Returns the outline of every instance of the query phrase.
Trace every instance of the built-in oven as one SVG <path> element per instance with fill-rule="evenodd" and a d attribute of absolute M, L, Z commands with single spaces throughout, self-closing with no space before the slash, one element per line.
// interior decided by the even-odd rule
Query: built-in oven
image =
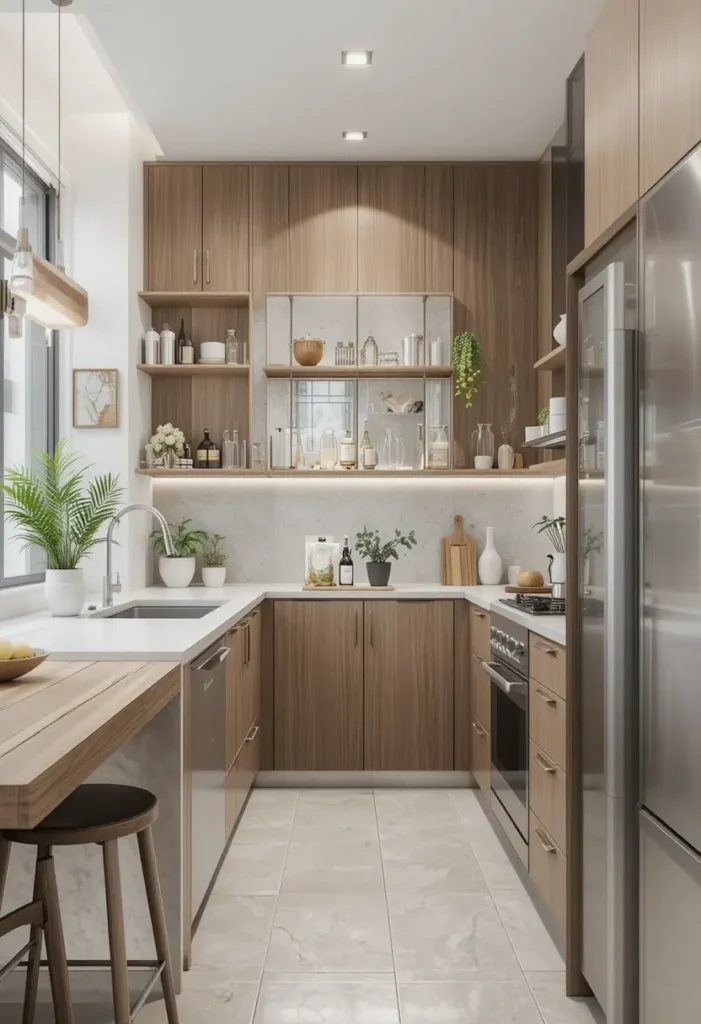
<path fill-rule="evenodd" d="M 483 664 L 491 682 L 491 772 L 492 810 L 503 826 L 522 861 L 527 864 L 528 852 L 529 798 L 528 655 L 528 632 L 526 628 L 494 613 L 491 618 L 490 661 Z"/>

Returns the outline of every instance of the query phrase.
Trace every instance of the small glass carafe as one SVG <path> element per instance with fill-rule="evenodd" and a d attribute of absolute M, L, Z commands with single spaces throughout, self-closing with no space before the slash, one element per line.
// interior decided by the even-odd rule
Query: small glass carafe
<path fill-rule="evenodd" d="M 495 443 L 494 434 L 491 428 L 491 424 L 479 423 L 478 428 L 472 435 L 472 448 L 475 468 L 484 470 L 492 468 L 494 461 Z"/>

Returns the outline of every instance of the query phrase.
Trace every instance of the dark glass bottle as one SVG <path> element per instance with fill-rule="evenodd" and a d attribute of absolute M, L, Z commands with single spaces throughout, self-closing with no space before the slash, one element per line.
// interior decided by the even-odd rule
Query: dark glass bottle
<path fill-rule="evenodd" d="M 349 541 L 348 535 L 344 536 L 344 544 L 341 558 L 339 564 L 339 585 L 344 586 L 353 586 L 354 582 L 354 567 L 350 552 Z"/>
<path fill-rule="evenodd" d="M 183 348 L 186 343 L 186 337 L 184 325 L 184 318 L 181 318 L 180 328 L 177 339 L 177 345 L 176 349 L 177 353 L 177 362 L 182 364 L 185 361 L 183 357 Z"/>
<path fill-rule="evenodd" d="M 207 469 L 212 468 L 214 459 L 210 465 L 210 450 L 217 447 L 211 442 L 209 429 L 204 429 L 204 439 L 197 445 L 197 469 Z"/>

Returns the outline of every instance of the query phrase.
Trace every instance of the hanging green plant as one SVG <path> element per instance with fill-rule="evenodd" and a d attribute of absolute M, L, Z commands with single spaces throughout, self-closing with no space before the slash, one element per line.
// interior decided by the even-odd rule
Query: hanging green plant
<path fill-rule="evenodd" d="M 464 396 L 466 408 L 472 407 L 472 401 L 478 390 L 478 384 L 482 370 L 482 363 L 481 350 L 479 341 L 474 333 L 463 332 L 454 338 L 452 351 L 455 374 L 455 396 Z"/>

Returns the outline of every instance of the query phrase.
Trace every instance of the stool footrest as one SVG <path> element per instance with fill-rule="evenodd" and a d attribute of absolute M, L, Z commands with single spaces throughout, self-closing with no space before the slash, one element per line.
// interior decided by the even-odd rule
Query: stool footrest
<path fill-rule="evenodd" d="M 159 962 L 154 968 L 149 979 L 134 1005 L 131 1011 L 131 1021 L 133 1022 L 143 1007 L 147 999 L 154 987 L 156 983 L 161 976 L 165 967 L 165 962 Z"/>
<path fill-rule="evenodd" d="M 36 945 L 35 940 L 29 940 L 12 958 L 12 959 L 0 968 L 0 982 L 2 982 L 21 962 L 25 955 L 31 951 Z"/>

